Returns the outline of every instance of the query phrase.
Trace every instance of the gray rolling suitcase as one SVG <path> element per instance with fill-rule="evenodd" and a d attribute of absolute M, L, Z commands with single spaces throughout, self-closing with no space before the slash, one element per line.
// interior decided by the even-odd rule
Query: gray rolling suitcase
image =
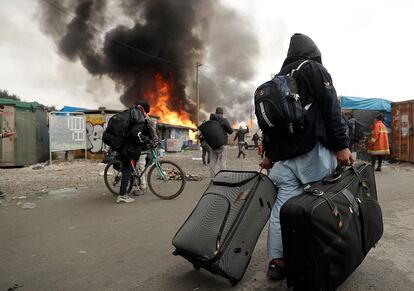
<path fill-rule="evenodd" d="M 178 231 L 172 241 L 175 248 L 174 255 L 180 255 L 192 263 L 195 269 L 203 268 L 213 273 L 228 278 L 233 285 L 242 279 L 257 241 L 262 230 L 269 218 L 272 207 L 276 199 L 277 189 L 267 176 L 257 172 L 245 171 L 220 171 L 214 178 L 192 212 Z"/>

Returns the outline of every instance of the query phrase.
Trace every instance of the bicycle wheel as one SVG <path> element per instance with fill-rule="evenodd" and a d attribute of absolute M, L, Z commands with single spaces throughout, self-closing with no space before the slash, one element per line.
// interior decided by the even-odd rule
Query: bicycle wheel
<path fill-rule="evenodd" d="M 185 184 L 185 175 L 183 170 L 176 164 L 172 162 L 168 161 L 159 161 L 160 169 L 163 174 L 165 179 L 160 175 L 157 168 L 155 164 L 151 166 L 148 175 L 148 186 L 154 195 L 162 199 L 168 200 L 176 197 L 181 194 L 184 188 Z"/>
<path fill-rule="evenodd" d="M 110 191 L 111 193 L 115 195 L 119 195 L 121 181 L 122 175 L 122 165 L 121 161 L 117 160 L 113 160 L 107 164 L 104 170 L 104 181 L 106 186 Z M 133 185 L 133 178 L 131 175 L 131 179 L 129 182 L 127 187 L 127 191 L 129 194 L 132 189 Z"/>

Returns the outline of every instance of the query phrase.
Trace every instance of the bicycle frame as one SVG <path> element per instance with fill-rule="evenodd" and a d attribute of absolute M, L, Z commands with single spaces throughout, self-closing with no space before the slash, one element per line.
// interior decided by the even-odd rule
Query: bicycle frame
<path fill-rule="evenodd" d="M 141 178 L 145 173 L 149 167 L 153 164 L 155 164 L 157 171 L 160 176 L 165 181 L 167 178 L 163 171 L 162 172 L 161 167 L 157 156 L 156 149 L 151 148 L 153 149 L 150 150 L 151 156 L 150 154 L 150 158 L 145 165 L 145 166 L 141 173 L 138 172 L 136 168 L 136 164 L 134 167 L 133 162 L 133 160 L 131 160 L 131 163 L 133 167 L 134 173 L 139 179 L 139 183 L 141 180 Z M 137 163 L 139 162 L 137 161 L 136 161 Z"/>

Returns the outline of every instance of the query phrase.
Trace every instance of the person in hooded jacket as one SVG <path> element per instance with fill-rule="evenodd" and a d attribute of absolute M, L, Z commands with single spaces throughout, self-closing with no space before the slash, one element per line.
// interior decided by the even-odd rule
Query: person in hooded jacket
<path fill-rule="evenodd" d="M 238 158 L 240 158 L 243 154 L 243 158 L 247 157 L 246 156 L 246 154 L 244 152 L 244 147 L 245 149 L 247 142 L 246 144 L 245 137 L 248 132 L 249 134 L 249 129 L 246 125 L 246 128 L 242 127 L 244 126 L 240 126 L 234 138 L 234 141 L 238 140 L 238 151 L 239 149 Z"/>
<path fill-rule="evenodd" d="M 225 136 L 224 141 L 225 139 L 224 145 L 217 149 L 211 151 L 211 164 L 210 162 L 211 177 L 213 177 L 221 170 L 227 169 L 227 154 L 228 134 L 232 134 L 233 130 L 230 124 L 226 118 L 224 118 L 224 111 L 222 107 L 217 107 L 215 113 L 210 114 L 210 120 L 214 120 L 218 121 L 223 129 L 223 133 Z"/>
<path fill-rule="evenodd" d="M 119 152 L 119 159 L 121 160 L 122 166 L 121 170 L 122 174 L 119 194 L 115 203 L 128 203 L 133 202 L 136 200 L 129 196 L 127 192 L 128 184 L 133 170 L 133 166 L 130 160 L 135 160 L 139 161 L 141 156 L 141 152 L 147 149 L 148 146 L 154 148 L 158 146 L 159 140 L 156 130 L 153 125 L 147 114 L 150 112 L 150 104 L 144 100 L 137 100 L 130 110 L 130 125 L 126 143 Z M 142 193 L 138 193 L 137 195 Z"/>
<path fill-rule="evenodd" d="M 286 133 L 264 132 L 263 141 L 265 157 L 261 164 L 261 168 L 270 169 L 269 177 L 278 188 L 277 199 L 272 209 L 269 223 L 268 240 L 268 252 L 269 264 L 267 274 L 270 279 L 279 280 L 285 278 L 285 263 L 283 257 L 283 250 L 279 215 L 281 207 L 289 198 L 301 194 L 308 183 L 320 180 L 332 173 L 338 164 L 343 165 L 349 165 L 353 163 L 353 158 L 349 149 L 349 139 L 346 133 L 346 126 L 342 120 L 340 107 L 330 74 L 322 64 L 321 53 L 312 39 L 305 35 L 297 33 L 291 37 L 288 53 L 279 74 L 287 74 L 300 65 L 303 61 L 308 60 L 295 75 L 301 103 L 306 112 L 303 128 L 293 133 Z"/>

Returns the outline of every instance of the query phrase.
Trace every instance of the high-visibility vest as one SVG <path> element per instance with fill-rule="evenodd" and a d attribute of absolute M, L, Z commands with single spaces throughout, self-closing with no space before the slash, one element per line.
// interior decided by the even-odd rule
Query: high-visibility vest
<path fill-rule="evenodd" d="M 390 154 L 388 137 L 388 133 L 386 127 L 382 122 L 377 120 L 371 128 L 371 135 L 368 141 L 368 154 L 373 155 L 388 155 Z"/>

